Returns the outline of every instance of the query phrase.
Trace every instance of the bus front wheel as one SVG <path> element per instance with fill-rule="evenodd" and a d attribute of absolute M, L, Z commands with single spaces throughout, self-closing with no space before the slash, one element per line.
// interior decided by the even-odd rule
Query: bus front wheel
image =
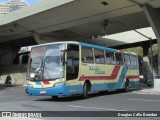
<path fill-rule="evenodd" d="M 83 93 L 82 97 L 85 98 L 89 97 L 88 96 L 87 89 L 87 83 L 85 82 L 83 86 Z"/>
<path fill-rule="evenodd" d="M 52 96 L 52 100 L 57 100 L 58 98 L 58 96 Z"/>

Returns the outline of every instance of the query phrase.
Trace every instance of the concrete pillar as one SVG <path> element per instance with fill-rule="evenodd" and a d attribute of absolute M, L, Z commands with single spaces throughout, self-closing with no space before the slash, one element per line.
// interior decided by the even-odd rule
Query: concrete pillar
<path fill-rule="evenodd" d="M 150 45 L 148 44 L 144 44 L 142 45 L 143 51 L 143 55 L 144 57 L 149 55 L 149 51 Z"/>
<path fill-rule="evenodd" d="M 159 10 L 154 8 L 147 4 L 142 7 L 144 11 L 144 13 L 145 13 L 148 20 L 157 38 L 158 48 L 158 75 L 160 75 L 160 11 Z"/>
<path fill-rule="evenodd" d="M 148 81 L 152 81 L 153 83 L 153 77 L 152 73 L 151 62 L 149 56 L 149 51 L 150 45 L 148 44 L 144 44 L 143 46 L 142 44 L 143 52 L 143 64 L 142 68 L 143 70 L 144 82 L 147 83 Z"/>

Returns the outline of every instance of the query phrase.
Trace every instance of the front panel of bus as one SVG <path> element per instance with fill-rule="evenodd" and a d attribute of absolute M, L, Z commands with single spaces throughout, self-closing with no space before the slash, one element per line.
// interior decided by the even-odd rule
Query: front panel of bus
<path fill-rule="evenodd" d="M 57 95 L 57 96 L 62 94 L 64 95 L 66 94 L 66 90 L 65 83 L 66 82 L 65 77 L 65 54 L 66 44 L 48 44 L 50 45 L 45 45 L 41 46 L 33 47 L 31 51 L 28 63 L 28 69 L 27 73 L 28 85 L 27 90 L 28 94 L 33 95 L 49 95 L 47 96 Z"/>

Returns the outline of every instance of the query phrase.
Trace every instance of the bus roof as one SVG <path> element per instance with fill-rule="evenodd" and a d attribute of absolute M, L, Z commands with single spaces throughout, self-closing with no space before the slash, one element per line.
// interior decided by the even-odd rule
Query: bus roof
<path fill-rule="evenodd" d="M 99 49 L 102 50 L 106 50 L 115 52 L 119 52 L 129 54 L 136 55 L 136 53 L 132 52 L 125 51 L 123 50 L 119 50 L 112 48 L 102 46 L 90 44 L 81 42 L 71 41 L 63 41 L 61 42 L 54 42 L 42 44 L 32 46 L 32 48 L 40 46 L 48 45 L 55 44 L 64 44 L 62 43 L 71 44 L 75 44 L 88 47 L 93 48 Z"/>

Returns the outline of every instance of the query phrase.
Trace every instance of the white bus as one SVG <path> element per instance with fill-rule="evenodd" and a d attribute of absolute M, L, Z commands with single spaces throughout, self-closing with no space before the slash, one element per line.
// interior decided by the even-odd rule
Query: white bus
<path fill-rule="evenodd" d="M 139 83 L 139 70 L 138 59 L 136 54 L 131 52 L 120 51 L 115 49 L 105 47 L 89 44 L 78 42 L 57 42 L 53 43 L 38 45 L 31 48 L 31 52 L 29 58 L 27 76 L 28 81 L 27 94 L 35 96 L 52 96 L 53 99 L 59 96 L 70 96 L 79 94 L 86 98 L 89 92 L 96 92 L 108 90 L 123 89 L 128 91 L 129 87 L 137 86 Z"/>

